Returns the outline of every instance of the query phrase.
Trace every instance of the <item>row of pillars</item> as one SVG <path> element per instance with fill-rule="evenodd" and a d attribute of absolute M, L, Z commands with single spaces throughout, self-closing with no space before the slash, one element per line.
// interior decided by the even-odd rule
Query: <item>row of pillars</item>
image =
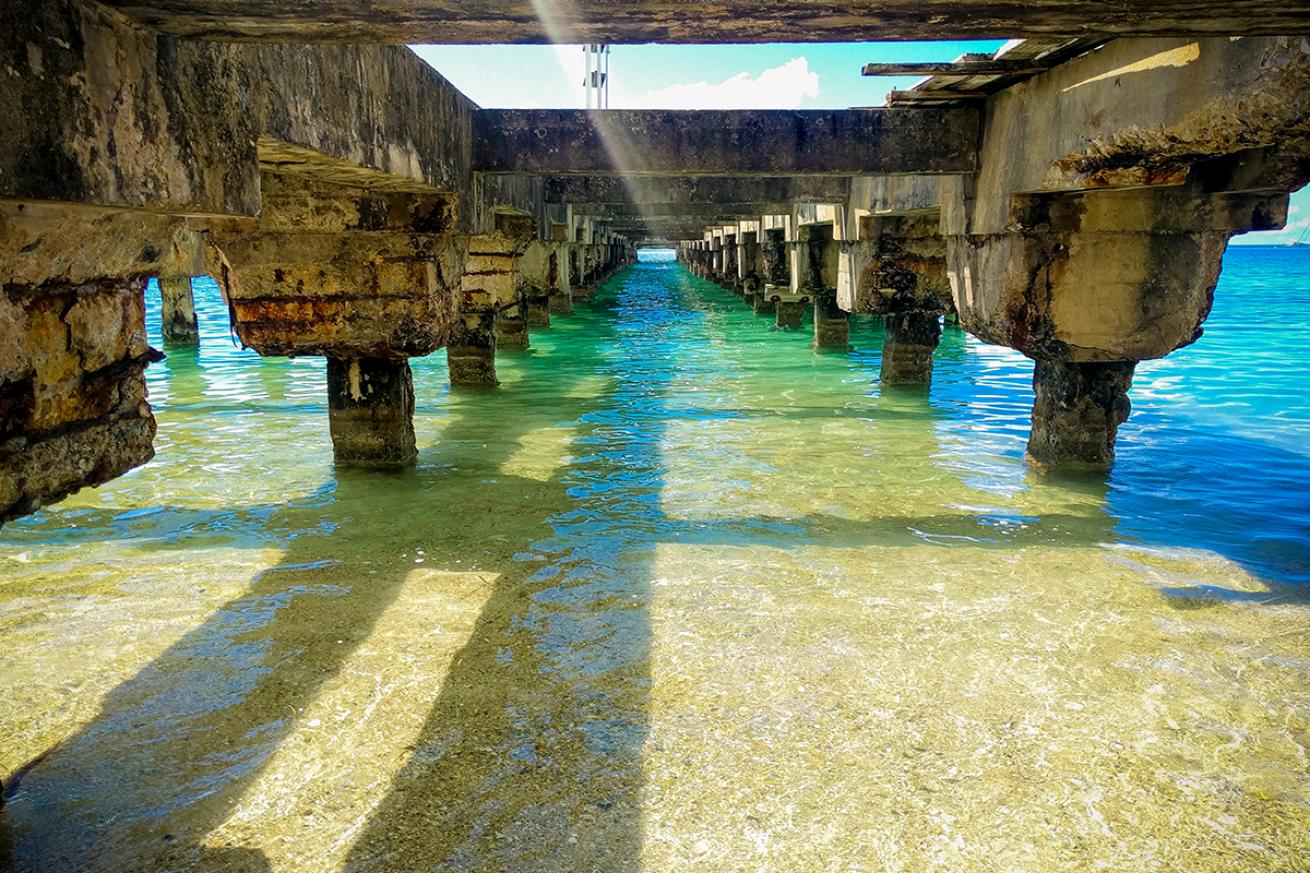
<path fill-rule="evenodd" d="M 839 304 L 837 283 L 842 267 L 842 245 L 834 240 L 832 224 L 801 227 L 796 240 L 787 241 L 785 228 L 764 228 L 723 235 L 721 244 L 694 242 L 679 247 L 678 258 L 694 274 L 741 295 L 757 316 L 772 318 L 778 330 L 801 329 L 807 309 L 813 309 L 813 348 L 845 351 L 850 345 L 850 313 Z M 947 307 L 897 307 L 886 312 L 881 378 L 882 384 L 927 385 L 931 380 L 933 354 L 941 338 L 941 318 Z"/>
<path fill-rule="evenodd" d="M 910 220 L 889 219 L 865 229 L 870 239 L 857 254 L 860 243 L 833 241 L 833 224 L 802 226 L 790 241 L 785 227 L 747 229 L 745 222 L 705 240 L 683 243 L 677 257 L 692 273 L 739 294 L 757 315 L 773 318 L 777 330 L 795 330 L 802 326 L 806 308 L 813 307 L 814 349 L 848 349 L 850 308 L 884 316 L 884 327 L 880 382 L 886 386 L 928 386 L 932 380 L 933 357 L 942 337 L 942 320 L 953 312 L 941 238 Z M 1127 418 L 1134 363 L 1088 363 L 1037 361 L 1034 377 L 1035 398 L 1028 455 L 1047 466 L 1107 467 L 1113 460 L 1116 430 Z M 846 300 L 838 301 L 838 282 L 851 289 Z"/>
<path fill-rule="evenodd" d="M 446 344 L 451 386 L 487 388 L 497 386 L 496 355 L 498 350 L 523 350 L 530 347 L 529 330 L 550 328 L 551 317 L 572 314 L 575 302 L 585 301 L 600 283 L 636 258 L 633 248 L 618 238 L 600 244 L 525 242 L 500 236 L 472 237 L 465 271 L 461 282 L 462 306 Z M 413 423 L 415 400 L 409 357 L 401 355 L 344 357 L 328 354 L 326 369 L 330 431 L 336 463 L 378 467 L 404 467 L 414 462 L 418 451 Z M 160 278 L 163 340 L 167 346 L 197 345 L 199 334 L 191 278 Z"/>

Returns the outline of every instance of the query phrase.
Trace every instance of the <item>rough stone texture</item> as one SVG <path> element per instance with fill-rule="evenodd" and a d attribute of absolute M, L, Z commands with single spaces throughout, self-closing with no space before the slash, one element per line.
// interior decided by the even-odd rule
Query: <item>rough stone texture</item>
<path fill-rule="evenodd" d="M 880 382 L 885 385 L 926 385 L 931 382 L 933 356 L 941 338 L 940 313 L 920 310 L 902 310 L 886 315 L 884 322 L 884 337 L 880 375 Z"/>
<path fill-rule="evenodd" d="M 789 286 L 791 282 L 790 273 L 790 263 L 784 231 L 777 229 L 766 230 L 764 238 L 761 243 L 761 255 L 764 267 L 764 279 L 766 283 L 781 286 Z"/>
<path fill-rule="evenodd" d="M 975 169 L 980 116 L 968 106 L 936 109 L 783 111 L 774 110 L 688 111 L 664 110 L 480 110 L 475 119 L 474 169 L 484 172 L 637 176 L 648 175 L 750 175 L 968 172 Z"/>
<path fill-rule="evenodd" d="M 202 275 L 206 272 L 205 242 L 201 234 L 188 227 L 183 219 L 150 213 L 31 203 L 0 203 L 0 282 L 40 286 L 48 283 L 83 284 L 109 277 L 135 277 L 145 275 L 181 276 Z"/>
<path fill-rule="evenodd" d="M 145 366 L 160 356 L 146 345 L 144 326 L 144 277 L 70 285 L 52 284 L 36 287 L 5 282 L 0 295 L 0 522 L 26 514 L 82 488 L 101 484 L 152 458 L 155 423 L 146 399 Z"/>
<path fill-rule="evenodd" d="M 1298 39 L 1256 38 L 1237 40 L 1118 40 L 989 98 L 977 177 L 942 179 L 942 223 L 956 305 L 965 329 L 1038 358 L 1115 361 L 1158 357 L 1195 339 L 1206 314 L 1228 236 L 1248 230 L 1276 228 L 1285 220 L 1285 193 L 1305 181 L 1310 153 L 1310 43 Z M 1145 185 L 1158 187 L 1097 193 L 1067 192 Z M 1241 165 L 1254 149 L 1261 159 Z"/>
<path fill-rule="evenodd" d="M 460 308 L 459 285 L 463 262 L 463 241 L 449 230 L 453 217 L 448 199 L 427 193 L 384 192 L 322 183 L 306 177 L 268 173 L 264 178 L 264 208 L 256 227 L 241 223 L 217 224 L 212 231 L 214 271 L 226 292 L 236 333 L 243 343 L 264 355 L 328 355 L 341 358 L 402 358 L 425 355 L 442 346 Z"/>
<path fill-rule="evenodd" d="M 371 358 L 345 359 L 329 356 L 327 362 L 327 382 L 330 430 L 336 463 L 341 464 L 382 467 L 398 467 L 412 464 L 417 454 L 413 418 L 415 403 L 409 361 Z"/>
<path fill-rule="evenodd" d="M 550 289 L 552 282 L 552 243 L 535 239 L 528 242 L 517 262 L 521 293 L 523 297 L 527 323 L 530 328 L 548 328 L 550 324 Z"/>
<path fill-rule="evenodd" d="M 444 345 L 458 312 L 459 249 L 452 235 L 387 232 L 304 233 L 285 232 L 254 232 L 222 237 L 218 244 L 227 261 L 218 271 L 229 300 L 234 326 L 242 343 L 264 355 L 330 355 L 338 357 L 405 357 L 425 355 Z"/>
<path fill-rule="evenodd" d="M 193 346 L 199 344 L 199 329 L 194 305 L 193 290 L 190 278 L 160 278 L 158 282 L 161 295 L 162 340 L 167 344 L 179 346 Z"/>
<path fill-rule="evenodd" d="M 503 350 L 522 350 L 530 347 L 529 323 L 526 313 L 526 305 L 520 289 L 519 303 L 500 310 L 497 314 L 495 327 L 497 348 Z"/>
<path fill-rule="evenodd" d="M 1032 417 L 1032 427 L 1027 449 L 1029 457 L 1044 467 L 1075 469 L 1107 469 L 1113 464 L 1117 430 L 1130 414 L 1129 394 L 1135 362 L 1079 363 L 1038 360 L 1035 367 L 1033 384 L 1036 395 Z"/>
<path fill-rule="evenodd" d="M 777 300 L 776 305 L 776 319 L 775 324 L 778 329 L 798 329 L 802 326 L 805 311 L 808 304 L 804 302 L 788 300 Z"/>
<path fill-rule="evenodd" d="M 165 208 L 181 212 L 252 214 L 258 209 L 258 172 L 254 127 L 241 105 L 241 79 L 229 48 L 207 47 L 204 62 L 177 54 L 178 42 L 126 24 L 121 17 L 94 3 L 54 0 L 30 3 L 6 2 L 0 38 L 0 128 L 5 131 L 5 147 L 0 149 L 0 198 L 50 200 L 128 207 Z"/>
<path fill-rule="evenodd" d="M 862 251 L 859 260 L 862 266 L 854 286 L 854 298 L 843 302 L 850 311 L 883 314 L 914 310 L 943 313 L 952 307 L 951 288 L 947 271 L 945 238 L 940 233 L 937 214 L 909 216 L 867 218 L 862 222 L 860 242 L 856 244 Z"/>
<path fill-rule="evenodd" d="M 6 87 L 0 90 L 0 121 L 8 135 L 0 152 L 0 197 L 164 210 L 181 214 L 254 215 L 260 210 L 259 164 L 340 181 L 470 194 L 470 153 L 475 106 L 407 48 L 382 46 L 239 45 L 168 38 L 133 26 L 99 4 L 74 0 L 53 0 L 41 3 L 9 4 L 0 43 Z"/>
<path fill-rule="evenodd" d="M 469 311 L 460 317 L 451 333 L 447 349 L 450 385 L 455 386 L 475 386 L 490 387 L 498 384 L 495 365 L 497 312 Z"/>
<path fill-rule="evenodd" d="M 1303 8 L 1293 4 L 1254 0 L 1239 5 L 1178 0 L 1125 0 L 1111 5 L 1095 0 L 882 0 L 859 2 L 705 0 L 697 4 L 692 15 L 685 4 L 671 0 L 610 4 L 593 1 L 549 5 L 549 15 L 527 0 L 494 3 L 489 0 L 396 0 L 383 5 L 347 7 L 331 0 L 299 0 L 274 6 L 260 0 L 108 0 L 113 5 L 144 22 L 170 32 L 214 38 L 460 44 L 491 43 L 686 43 L 855 42 L 897 39 L 1007 38 L 1046 35 L 1278 34 L 1310 32 Z"/>
<path fill-rule="evenodd" d="M 1031 357 L 1077 361 L 1133 361 L 1160 357 L 1197 339 L 1211 305 L 1227 241 L 1234 232 L 1282 227 L 1286 214 L 1286 194 L 1205 194 L 1187 186 L 1180 187 L 1016 197 L 1008 232 L 948 238 L 948 263 L 961 324 L 980 338 L 1020 350 Z"/>
<path fill-rule="evenodd" d="M 551 324 L 549 298 L 539 289 L 529 289 L 530 293 L 525 297 L 528 327 L 536 329 L 544 329 L 549 328 Z"/>

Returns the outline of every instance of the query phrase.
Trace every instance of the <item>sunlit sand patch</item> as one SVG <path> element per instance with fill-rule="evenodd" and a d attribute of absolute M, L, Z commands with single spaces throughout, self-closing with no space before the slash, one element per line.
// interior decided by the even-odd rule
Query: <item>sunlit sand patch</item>
<path fill-rule="evenodd" d="M 1205 610 L 1176 610 L 1142 575 L 1105 549 L 1032 547 L 992 552 L 972 548 L 714 549 L 661 546 L 653 569 L 650 722 L 643 791 L 643 870 L 947 870 L 1168 869 L 1207 871 L 1296 869 L 1310 851 L 1310 777 L 1305 750 L 1310 731 L 1310 645 L 1305 604 L 1218 603 Z M 1173 573 L 1214 573 L 1215 562 L 1175 558 Z"/>
<path fill-rule="evenodd" d="M 77 545 L 58 549 L 7 549 L 0 553 L 0 578 L 4 578 L 0 630 L 5 640 L 4 669 L 0 671 L 0 737 L 0 777 L 7 783 L 16 770 L 78 732 L 98 716 L 105 695 L 142 670 L 232 598 L 241 595 L 257 572 L 277 563 L 281 552 L 273 549 L 247 550 L 223 548 L 116 555 L 114 559 L 88 562 L 88 571 L 69 573 L 70 567 L 78 566 Z M 96 543 L 97 555 L 104 545 Z"/>
<path fill-rule="evenodd" d="M 372 814 L 386 797 L 394 776 L 405 765 L 456 654 L 468 642 L 497 575 L 417 569 L 410 572 L 391 605 L 379 617 L 368 637 L 346 658 L 337 674 L 325 683 L 312 703 L 296 714 L 296 727 L 281 743 L 261 774 L 240 799 L 229 818 L 205 839 L 207 847 L 251 849 L 261 853 L 274 871 L 325 871 L 338 869 Z"/>
<path fill-rule="evenodd" d="M 614 381 L 613 377 L 602 375 L 579 375 L 568 382 L 569 388 L 559 396 L 576 399 L 588 399 L 602 396 L 606 393 L 613 390 Z"/>
<path fill-rule="evenodd" d="M 781 518 L 825 517 L 848 520 L 870 520 L 922 515 L 927 507 L 936 515 L 967 517 L 967 513 L 945 505 L 948 498 L 960 496 L 960 479 L 933 459 L 940 452 L 932 430 L 916 419 L 908 422 L 875 422 L 859 418 L 777 420 L 753 417 L 705 420 L 670 420 L 661 443 L 661 457 L 667 469 L 660 503 L 665 513 L 673 518 Z M 880 495 L 903 495 L 892 503 Z M 716 455 L 714 464 L 704 462 L 708 454 Z"/>
<path fill-rule="evenodd" d="M 578 432 L 576 427 L 551 427 L 531 430 L 519 437 L 517 451 L 499 466 L 501 474 L 549 482 L 571 459 L 569 449 Z"/>

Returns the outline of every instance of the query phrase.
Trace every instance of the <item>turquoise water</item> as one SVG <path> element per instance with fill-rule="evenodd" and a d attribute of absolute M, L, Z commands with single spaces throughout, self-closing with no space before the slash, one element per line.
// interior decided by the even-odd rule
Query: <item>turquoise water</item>
<path fill-rule="evenodd" d="M 808 332 L 776 332 L 737 298 L 652 251 L 532 340 L 533 350 L 500 356 L 500 389 L 451 392 L 442 355 L 414 362 L 419 465 L 403 475 L 333 470 L 321 360 L 264 360 L 234 345 L 213 283 L 197 283 L 201 349 L 173 350 L 147 373 L 159 424 L 158 457 L 143 469 L 6 527 L 0 535 L 0 626 L 6 638 L 0 771 L 9 787 L 1 831 L 14 869 L 559 870 L 777 869 L 1299 869 L 1310 848 L 1310 599 L 1310 359 L 1310 250 L 1233 248 L 1203 339 L 1164 360 L 1139 365 L 1114 472 L 1103 478 L 1038 477 L 1024 465 L 1032 363 L 946 327 L 930 392 L 879 390 L 880 324 L 855 318 L 850 353 L 813 353 Z M 160 346 L 157 290 L 150 289 L 148 331 Z"/>

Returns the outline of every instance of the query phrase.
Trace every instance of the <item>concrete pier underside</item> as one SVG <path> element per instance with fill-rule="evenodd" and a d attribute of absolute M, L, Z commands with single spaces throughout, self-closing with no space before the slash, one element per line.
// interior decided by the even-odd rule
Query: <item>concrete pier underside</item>
<path fill-rule="evenodd" d="M 1287 194 L 1310 178 L 1310 42 L 1310 19 L 1269 3 L 1236 15 L 1173 4 L 943 4 L 932 36 L 1071 34 L 1078 45 L 970 97 L 841 111 L 481 110 L 397 41 L 540 41 L 546 36 L 527 9 L 412 1 L 369 12 L 344 12 L 325 0 L 289 4 L 62 0 L 13 7 L 0 43 L 11 81 L 0 94 L 0 278 L 0 521 L 20 515 L 149 460 L 154 426 L 144 391 L 143 287 L 160 278 L 173 343 L 187 343 L 194 321 L 184 282 L 211 274 L 225 292 L 236 337 L 261 354 L 326 356 L 338 460 L 405 464 L 414 456 L 403 373 L 373 380 L 392 388 L 341 393 L 350 373 L 405 368 L 406 359 L 447 348 L 452 385 L 496 385 L 495 349 L 522 348 L 649 242 L 673 244 L 689 269 L 741 294 L 753 309 L 791 327 L 811 308 L 816 348 L 846 348 L 852 311 L 886 318 L 883 382 L 927 384 L 941 316 L 953 311 L 966 331 L 1025 353 L 1037 364 L 1032 455 L 1043 467 L 1109 465 L 1134 362 L 1160 357 L 1199 338 L 1229 237 L 1285 222 Z M 701 5 L 696 15 L 647 1 L 599 15 L 584 4 L 561 11 L 563 28 L 581 40 L 742 41 L 922 36 L 923 6 L 887 1 L 819 9 L 801 2 L 744 15 L 732 1 Z"/>

